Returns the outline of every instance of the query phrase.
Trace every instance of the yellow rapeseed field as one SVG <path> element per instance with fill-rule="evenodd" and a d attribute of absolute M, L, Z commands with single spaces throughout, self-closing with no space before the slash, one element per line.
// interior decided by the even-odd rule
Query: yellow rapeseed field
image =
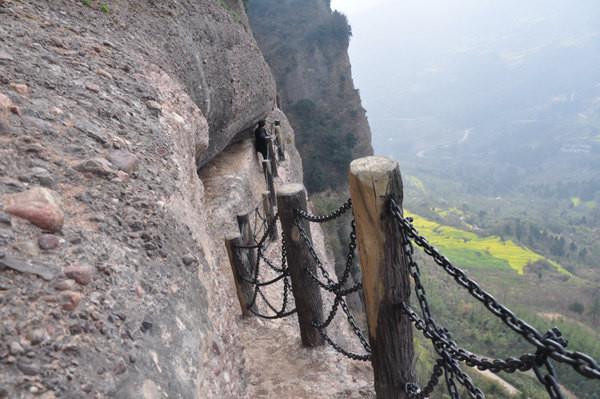
<path fill-rule="evenodd" d="M 559 272 L 569 274 L 562 266 L 529 249 L 510 240 L 503 241 L 499 236 L 480 237 L 475 233 L 440 224 L 407 211 L 405 215 L 414 218 L 414 225 L 421 234 L 428 238 L 429 242 L 436 247 L 455 264 L 460 267 L 477 267 L 481 268 L 498 267 L 509 267 L 519 274 L 523 274 L 527 265 L 542 260 L 555 267 Z"/>

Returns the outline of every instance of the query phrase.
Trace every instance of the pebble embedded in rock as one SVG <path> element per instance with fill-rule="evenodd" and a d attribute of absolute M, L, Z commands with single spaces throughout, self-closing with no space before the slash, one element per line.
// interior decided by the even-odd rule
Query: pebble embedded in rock
<path fill-rule="evenodd" d="M 38 239 L 38 244 L 41 249 L 45 250 L 49 250 L 57 248 L 60 244 L 60 241 L 58 237 L 54 235 L 50 234 L 42 234 Z"/>
<path fill-rule="evenodd" d="M 69 311 L 73 311 L 77 307 L 80 302 L 82 298 L 82 294 L 78 292 L 72 291 L 65 291 L 60 295 L 60 299 L 62 304 L 62 308 Z"/>
<path fill-rule="evenodd" d="M 11 105 L 9 109 L 11 113 L 15 114 L 19 116 L 23 115 L 22 114 L 21 111 L 19 107 L 15 105 Z"/>
<path fill-rule="evenodd" d="M 24 84 L 12 83 L 11 82 L 10 86 L 14 91 L 23 96 L 27 96 L 29 92 L 29 90 L 28 86 Z"/>
<path fill-rule="evenodd" d="M 85 86 L 87 90 L 88 90 L 94 93 L 98 93 L 100 91 L 100 87 L 98 85 L 91 83 L 87 83 Z"/>
<path fill-rule="evenodd" d="M 77 287 L 76 283 L 77 284 L 74 280 L 70 279 L 66 279 L 64 280 L 58 281 L 54 286 L 55 289 L 59 291 L 71 291 L 76 289 Z"/>
<path fill-rule="evenodd" d="M 128 151 L 124 150 L 117 150 L 110 153 L 107 158 L 116 168 L 129 174 L 137 170 L 138 164 L 139 163 L 138 159 L 135 155 Z"/>
<path fill-rule="evenodd" d="M 158 112 L 162 111 L 162 106 L 157 102 L 153 100 L 149 100 L 147 101 L 146 102 L 146 106 L 150 109 L 154 111 L 158 111 Z"/>
<path fill-rule="evenodd" d="M 32 345 L 37 345 L 43 342 L 46 338 L 46 333 L 41 329 L 35 329 L 28 334 L 28 338 Z"/>
<path fill-rule="evenodd" d="M 21 344 L 15 341 L 10 343 L 9 350 L 11 354 L 16 356 L 21 355 L 25 353 L 25 349 L 21 346 Z"/>
<path fill-rule="evenodd" d="M 27 375 L 32 376 L 36 375 L 40 373 L 40 367 L 38 364 L 22 360 L 24 361 L 21 361 L 17 362 L 17 367 L 22 373 Z"/>
<path fill-rule="evenodd" d="M 145 292 L 143 288 L 140 284 L 136 284 L 136 289 L 135 287 L 136 292 L 136 296 L 139 298 L 142 298 Z"/>
<path fill-rule="evenodd" d="M 182 263 L 183 261 L 184 265 L 189 266 L 193 264 L 197 261 L 195 257 L 191 254 L 187 254 L 182 257 Z"/>
<path fill-rule="evenodd" d="M 74 324 L 70 326 L 69 327 L 69 331 L 71 335 L 78 335 L 82 333 L 83 331 L 83 330 L 79 324 Z"/>
<path fill-rule="evenodd" d="M 5 256 L 0 256 L 0 267 L 6 267 L 19 272 L 24 273 L 29 273 L 37 275 L 45 280 L 49 281 L 53 279 L 56 275 L 57 271 L 54 266 L 37 262 L 30 260 L 26 260 L 4 255 Z"/>
<path fill-rule="evenodd" d="M 91 282 L 94 271 L 92 267 L 89 266 L 77 265 L 66 267 L 63 271 L 66 276 L 74 280 L 81 285 L 87 285 Z"/>
<path fill-rule="evenodd" d="M 101 158 L 93 158 L 81 162 L 73 167 L 74 169 L 80 172 L 85 173 L 91 173 L 102 177 L 114 175 L 115 171 L 108 160 Z"/>
<path fill-rule="evenodd" d="M 56 232 L 61 230 L 64 222 L 64 215 L 57 194 L 51 190 L 41 187 L 36 187 L 27 191 L 19 193 L 7 195 L 5 202 L 6 206 L 5 211 L 10 214 L 27 220 L 33 224 L 41 228 L 50 232 Z"/>
<path fill-rule="evenodd" d="M 113 79 L 112 75 L 107 71 L 102 69 L 99 69 L 95 72 L 99 75 L 104 77 L 108 79 Z"/>

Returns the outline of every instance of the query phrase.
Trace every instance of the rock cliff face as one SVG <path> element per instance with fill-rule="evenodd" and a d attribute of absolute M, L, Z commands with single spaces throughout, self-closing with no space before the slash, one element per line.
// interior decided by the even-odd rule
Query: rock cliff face
<path fill-rule="evenodd" d="M 302 181 L 302 164 L 294 145 L 294 133 L 284 113 L 274 108 L 275 82 L 254 41 L 241 0 L 135 1 L 116 0 L 108 2 L 55 0 L 51 2 L 0 0 L 0 398 L 138 398 L 353 397 L 369 381 L 369 368 L 338 359 L 330 350 L 302 351 L 292 318 L 281 324 L 242 319 L 222 238 L 237 229 L 235 215 L 250 212 L 259 202 L 265 184 L 248 130 L 259 118 L 280 119 L 288 158 L 281 164 L 277 184 Z M 315 386 L 302 382 L 310 378 L 341 383 Z M 342 377 L 358 369 L 349 386 Z M 344 343 L 345 333 L 341 328 L 338 336 Z M 326 247 L 318 244 L 325 260 Z"/>
<path fill-rule="evenodd" d="M 243 176 L 239 187 L 220 186 L 214 197 L 229 195 L 226 211 L 216 217 L 208 213 L 206 193 L 196 170 L 227 151 L 230 142 L 273 110 L 275 89 L 271 74 L 250 32 L 240 2 L 192 1 L 111 1 L 103 13 L 98 2 L 48 1 L 0 1 L 0 397 L 87 398 L 155 398 L 236 397 L 243 392 L 242 368 L 235 353 L 236 315 L 230 273 L 222 266 L 222 238 L 227 228 L 232 229 L 236 212 L 253 207 L 264 187 L 251 142 L 240 141 L 236 164 L 238 176 Z M 292 145 L 289 168 L 302 176 Z"/>
<path fill-rule="evenodd" d="M 355 158 L 372 154 L 371 133 L 358 91 L 354 87 L 348 53 L 350 30 L 346 18 L 337 12 L 332 12 L 329 0 L 249 0 L 249 13 L 251 24 L 257 40 L 272 70 L 277 82 L 280 106 L 288 115 L 296 132 L 298 147 L 304 162 L 306 184 L 311 191 L 319 191 L 329 188 L 342 188 L 347 186 L 347 173 L 349 162 Z"/>

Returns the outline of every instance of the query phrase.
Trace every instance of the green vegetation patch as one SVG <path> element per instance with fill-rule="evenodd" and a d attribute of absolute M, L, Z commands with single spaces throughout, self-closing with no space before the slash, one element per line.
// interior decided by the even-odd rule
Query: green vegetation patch
<path fill-rule="evenodd" d="M 510 240 L 505 241 L 496 236 L 481 237 L 474 233 L 443 225 L 411 213 L 407 211 L 406 215 L 414 218 L 414 225 L 421 234 L 427 237 L 429 241 L 443 252 L 448 258 L 459 266 L 485 268 L 500 268 L 509 267 L 519 274 L 523 274 L 527 265 L 540 261 L 546 262 L 562 273 L 569 274 L 562 266 L 527 248 L 519 245 Z"/>
<path fill-rule="evenodd" d="M 453 207 L 448 209 L 434 208 L 434 211 L 439 215 L 444 218 L 446 218 L 452 216 L 459 217 L 463 217 L 465 216 L 464 212 L 458 209 L 458 208 Z"/>
<path fill-rule="evenodd" d="M 571 197 L 571 201 L 572 205 L 576 208 L 583 205 L 589 209 L 595 209 L 597 205 L 596 201 L 591 200 L 589 201 L 584 201 L 579 197 Z"/>

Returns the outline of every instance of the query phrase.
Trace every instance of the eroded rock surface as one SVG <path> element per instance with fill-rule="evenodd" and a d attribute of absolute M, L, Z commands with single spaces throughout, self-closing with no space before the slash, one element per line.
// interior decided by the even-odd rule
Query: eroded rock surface
<path fill-rule="evenodd" d="M 237 22 L 231 11 L 214 1 L 155 2 L 111 1 L 107 14 L 77 1 L 6 1 L 0 2 L 0 256 L 0 392 L 8 398 L 30 397 L 139 397 L 140 392 L 149 397 L 223 397 L 223 390 L 240 395 L 240 386 L 228 387 L 213 375 L 224 363 L 215 361 L 207 334 L 223 335 L 212 323 L 204 281 L 218 278 L 208 269 L 206 252 L 221 241 L 207 237 L 204 230 L 203 189 L 195 164 L 205 162 L 225 147 L 233 137 L 272 110 L 274 95 L 273 79 L 245 23 Z M 216 385 L 200 389 L 198 381 L 208 378 Z M 184 254 L 194 254 L 195 262 L 182 263 Z"/>
<path fill-rule="evenodd" d="M 309 392 L 318 398 L 317 389 L 291 390 L 300 383 L 294 373 L 275 385 L 272 379 L 277 370 L 267 348 L 251 346 L 255 334 L 270 334 L 281 347 L 277 361 L 286 362 L 285 354 L 297 352 L 302 361 L 282 364 L 282 368 L 315 366 L 314 372 L 334 373 L 342 382 L 349 363 L 326 366 L 306 362 L 312 355 L 300 347 L 293 324 L 280 330 L 276 323 L 263 330 L 259 322 L 246 329 L 240 317 L 230 267 L 224 254 L 223 237 L 235 227 L 235 216 L 254 208 L 266 189 L 248 128 L 259 118 L 281 119 L 289 157 L 281 166 L 278 183 L 302 181 L 301 161 L 293 145 L 293 133 L 283 113 L 273 109 L 274 83 L 249 30 L 240 0 L 110 1 L 108 12 L 101 12 L 96 1 L 89 7 L 78 1 L 57 0 L 52 2 L 0 0 L 0 267 L 0 398 L 225 398 L 287 397 Z M 343 382 L 324 391 L 324 397 L 341 394 L 349 387 Z M 33 208 L 29 201 L 31 193 L 40 193 Z M 363 386 L 362 376 L 350 388 Z M 253 372 L 270 363 L 259 376 Z M 246 360 L 259 361 L 249 369 Z"/>

